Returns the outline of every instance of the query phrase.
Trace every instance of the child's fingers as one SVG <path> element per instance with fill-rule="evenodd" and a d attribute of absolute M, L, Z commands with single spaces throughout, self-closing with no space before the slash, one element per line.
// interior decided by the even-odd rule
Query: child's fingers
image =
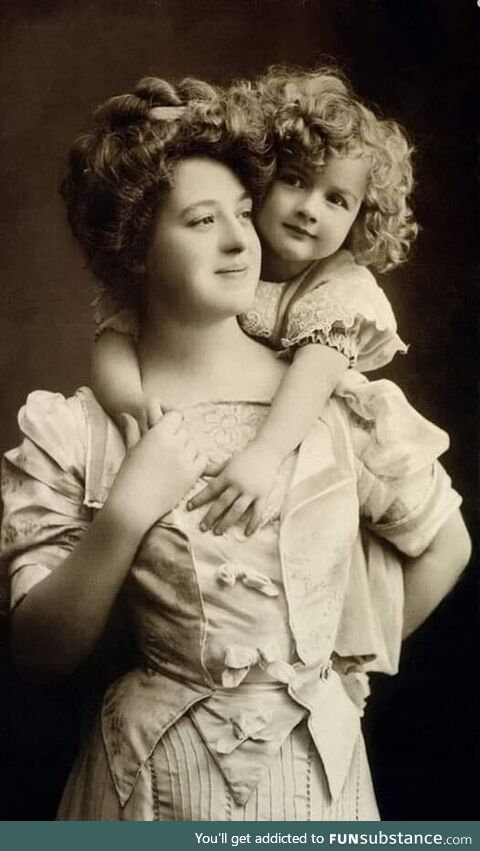
<path fill-rule="evenodd" d="M 153 400 L 149 399 L 146 404 L 146 417 L 147 427 L 150 428 L 154 427 L 157 423 L 163 416 L 163 412 L 162 408 L 160 404 L 157 400 Z"/>
<path fill-rule="evenodd" d="M 225 489 L 225 484 L 218 478 L 213 480 L 200 491 L 190 499 L 187 506 L 189 510 L 193 510 L 206 504 L 219 496 Z"/>
<path fill-rule="evenodd" d="M 245 533 L 248 536 L 254 534 L 259 527 L 262 521 L 266 505 L 266 500 L 262 498 L 258 498 L 253 504 L 250 509 L 250 515 L 246 524 Z"/>
<path fill-rule="evenodd" d="M 230 508 L 214 525 L 214 534 L 223 534 L 226 530 L 240 521 L 244 516 L 252 501 L 252 497 L 249 495 L 245 495 L 238 497 Z"/>
<path fill-rule="evenodd" d="M 210 529 L 216 524 L 220 517 L 228 511 L 239 495 L 237 490 L 231 487 L 223 491 L 223 493 L 214 501 L 209 510 L 199 525 L 202 531 L 207 531 Z"/>
<path fill-rule="evenodd" d="M 194 460 L 194 466 L 198 477 L 202 475 L 208 463 L 208 459 L 207 455 L 202 452 L 198 452 Z"/>
<path fill-rule="evenodd" d="M 223 471 L 228 464 L 225 462 L 219 462 L 208 460 L 204 473 L 208 477 L 215 477 L 219 475 Z"/>
<path fill-rule="evenodd" d="M 120 420 L 122 424 L 122 429 L 123 437 L 128 451 L 131 449 L 137 444 L 141 438 L 141 434 L 139 425 L 136 419 L 131 415 L 127 413 L 120 414 Z"/>

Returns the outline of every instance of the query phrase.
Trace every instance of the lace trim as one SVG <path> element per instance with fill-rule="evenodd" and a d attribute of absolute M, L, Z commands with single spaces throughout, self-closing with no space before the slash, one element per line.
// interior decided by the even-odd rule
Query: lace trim
<path fill-rule="evenodd" d="M 260 281 L 257 289 L 255 303 L 253 309 L 239 317 L 239 324 L 243 331 L 249 336 L 266 339 L 271 338 L 274 330 L 277 318 L 279 306 L 283 291 L 283 286 L 280 284 L 276 284 Z"/>
<path fill-rule="evenodd" d="M 316 294 L 308 294 L 293 305 L 289 318 L 286 338 L 281 342 L 285 346 L 298 345 L 304 338 L 316 333 L 321 333 L 328 339 L 334 331 L 340 331 L 351 336 L 357 331 L 360 318 L 358 314 L 341 303 L 326 297 L 320 298 Z"/>

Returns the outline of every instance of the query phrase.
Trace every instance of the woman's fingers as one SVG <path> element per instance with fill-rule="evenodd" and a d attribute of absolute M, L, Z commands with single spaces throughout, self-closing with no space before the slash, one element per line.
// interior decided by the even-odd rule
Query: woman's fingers
<path fill-rule="evenodd" d="M 165 413 L 157 423 L 157 425 L 161 422 L 161 427 L 165 429 L 166 433 L 175 434 L 183 427 L 183 417 L 178 411 L 172 410 Z"/>
<path fill-rule="evenodd" d="M 136 419 L 132 415 L 125 413 L 120 415 L 120 419 L 122 424 L 123 437 L 128 451 L 131 449 L 137 444 L 141 438 L 141 434 L 139 425 Z"/>
<path fill-rule="evenodd" d="M 154 427 L 163 416 L 163 412 L 162 408 L 160 404 L 157 400 L 152 400 L 148 399 L 146 406 L 146 419 L 148 428 Z"/>
<path fill-rule="evenodd" d="M 235 500 L 235 501 L 228 511 L 215 523 L 213 532 L 216 534 L 223 534 L 226 530 L 240 521 L 247 511 L 252 501 L 252 497 L 248 495 L 243 495 Z"/>

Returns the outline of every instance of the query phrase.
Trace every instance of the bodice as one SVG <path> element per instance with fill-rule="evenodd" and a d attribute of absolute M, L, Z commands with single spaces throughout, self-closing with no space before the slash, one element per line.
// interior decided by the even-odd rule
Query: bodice
<path fill-rule="evenodd" d="M 234 526 L 221 536 L 200 531 L 199 525 L 208 505 L 189 512 L 187 504 L 192 495 L 202 489 L 208 479 L 202 476 L 171 516 L 174 525 L 188 537 L 193 567 L 207 626 L 203 656 L 205 665 L 215 684 L 227 687 L 236 685 L 245 678 L 249 681 L 271 681 L 272 664 L 281 661 L 287 664 L 295 660 L 294 647 L 288 623 L 288 615 L 280 564 L 278 541 L 280 512 L 295 462 L 294 454 L 281 465 L 273 488 L 268 496 L 261 526 L 253 536 L 246 537 L 242 525 Z M 269 405 L 250 402 L 224 402 L 194 404 L 182 411 L 187 428 L 193 433 L 200 448 L 212 462 L 224 462 L 234 453 L 244 448 L 255 436 L 267 416 Z M 156 600 L 158 615 L 163 613 L 163 601 L 159 586 L 156 594 L 155 573 L 158 567 L 152 563 L 147 584 L 145 573 L 145 549 L 151 553 L 151 541 L 147 540 L 139 554 L 138 566 L 133 569 L 133 579 L 139 581 L 141 593 L 134 593 L 133 613 L 139 647 L 146 664 L 156 668 L 164 653 L 162 628 L 155 630 L 155 608 L 152 604 L 152 595 Z M 162 537 L 168 537 L 172 532 L 158 523 L 151 534 L 155 541 L 155 548 L 162 549 Z M 149 605 L 145 608 L 143 591 L 149 595 Z"/>

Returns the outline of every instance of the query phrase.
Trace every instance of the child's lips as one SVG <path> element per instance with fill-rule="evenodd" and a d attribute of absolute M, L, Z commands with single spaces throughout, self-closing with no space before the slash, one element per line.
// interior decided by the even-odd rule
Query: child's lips
<path fill-rule="evenodd" d="M 316 239 L 316 236 L 306 229 L 296 225 L 288 223 L 284 223 L 284 227 L 288 230 L 301 236 L 307 237 L 311 239 Z"/>

